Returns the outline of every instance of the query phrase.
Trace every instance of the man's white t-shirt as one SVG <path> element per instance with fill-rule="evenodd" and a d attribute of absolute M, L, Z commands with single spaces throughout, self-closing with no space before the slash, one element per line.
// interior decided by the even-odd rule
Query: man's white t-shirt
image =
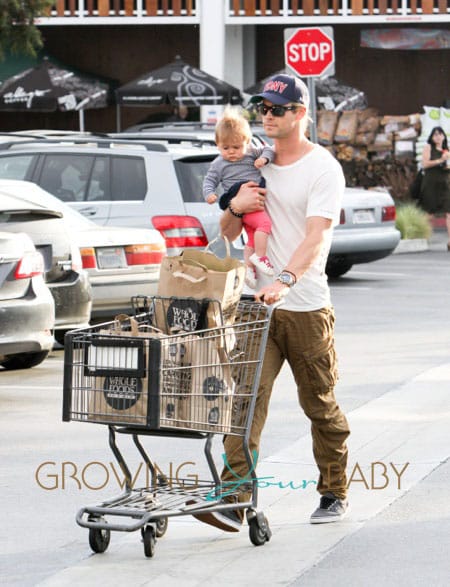
<path fill-rule="evenodd" d="M 343 172 L 340 164 L 328 151 L 319 145 L 314 145 L 314 149 L 291 165 L 281 166 L 272 163 L 264 167 L 261 172 L 266 180 L 266 209 L 272 221 L 272 232 L 269 237 L 267 254 L 274 267 L 276 275 L 286 267 L 293 253 L 305 238 L 306 222 L 307 217 L 317 216 L 332 219 L 334 226 L 339 220 L 340 212 L 345 183 Z M 311 311 L 330 306 L 330 295 L 325 267 L 328 254 L 331 244 L 332 231 L 329 231 L 319 256 L 314 263 L 290 290 L 281 308 L 294 311 Z M 273 281 L 273 277 L 258 276 L 258 288 Z"/>

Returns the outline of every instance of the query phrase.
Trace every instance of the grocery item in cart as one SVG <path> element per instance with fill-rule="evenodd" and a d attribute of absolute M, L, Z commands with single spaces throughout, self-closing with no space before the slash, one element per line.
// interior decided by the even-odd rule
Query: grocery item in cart
<path fill-rule="evenodd" d="M 232 399 L 234 384 L 226 351 L 222 348 L 223 332 L 218 329 L 205 331 L 203 336 L 182 332 L 166 335 L 148 323 L 140 323 L 131 317 L 121 315 L 107 328 L 101 328 L 96 334 L 91 336 L 77 360 L 83 362 L 84 379 L 83 384 L 88 405 L 88 419 L 99 423 L 145 425 L 152 421 L 157 428 L 181 428 L 228 433 L 231 428 Z"/>
<path fill-rule="evenodd" d="M 226 258 L 220 258 L 208 251 L 201 251 L 193 249 L 185 249 L 180 256 L 165 257 L 162 262 L 158 290 L 158 296 L 184 296 L 196 299 L 206 299 L 217 300 L 221 305 L 222 315 L 218 314 L 215 310 L 216 306 L 212 305 L 208 306 L 207 315 L 207 324 L 209 328 L 222 325 L 222 316 L 225 320 L 225 325 L 233 322 L 244 285 L 245 267 L 242 262 L 230 256 L 228 240 L 228 245 Z M 157 323 L 166 322 L 160 318 Z"/>

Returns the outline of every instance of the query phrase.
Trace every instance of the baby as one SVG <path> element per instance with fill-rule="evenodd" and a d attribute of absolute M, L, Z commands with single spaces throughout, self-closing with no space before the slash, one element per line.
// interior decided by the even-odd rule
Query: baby
<path fill-rule="evenodd" d="M 224 193 L 220 198 L 219 205 L 223 211 L 230 206 L 231 200 L 237 193 L 241 185 L 249 181 L 258 182 L 261 188 L 266 186 L 259 169 L 272 162 L 274 155 L 271 146 L 257 147 L 251 146 L 251 131 L 247 120 L 233 109 L 227 108 L 216 126 L 215 138 L 220 154 L 211 164 L 203 184 L 203 194 L 207 203 L 214 204 L 218 199 L 216 192 L 218 185 L 222 186 Z M 274 273 L 273 267 L 266 254 L 268 237 L 271 231 L 271 221 L 266 211 L 257 211 L 250 213 L 244 214 L 242 218 L 244 228 L 247 234 L 247 243 L 244 249 L 244 258 L 246 265 L 246 284 L 253 289 L 256 287 L 256 276 L 255 267 L 263 273 L 269 275 Z"/>

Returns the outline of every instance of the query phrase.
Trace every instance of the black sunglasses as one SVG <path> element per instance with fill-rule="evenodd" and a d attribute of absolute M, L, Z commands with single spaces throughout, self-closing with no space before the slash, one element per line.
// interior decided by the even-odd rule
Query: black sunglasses
<path fill-rule="evenodd" d="M 275 117 L 283 117 L 287 111 L 296 111 L 298 106 L 281 106 L 277 105 L 273 106 L 268 106 L 263 103 L 257 104 L 257 109 L 260 114 L 264 116 L 269 112 Z"/>

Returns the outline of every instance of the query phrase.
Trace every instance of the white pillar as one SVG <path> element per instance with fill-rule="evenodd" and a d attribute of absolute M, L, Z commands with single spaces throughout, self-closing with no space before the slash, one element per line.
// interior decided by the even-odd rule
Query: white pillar
<path fill-rule="evenodd" d="M 243 74 L 243 69 L 245 60 L 244 49 L 244 26 L 240 25 L 227 25 L 225 33 L 225 46 L 226 50 L 225 67 L 225 75 L 224 79 L 229 83 L 242 90 L 244 81 Z"/>
<path fill-rule="evenodd" d="M 199 0 L 200 8 L 200 69 L 220 79 L 227 81 L 225 75 L 225 2 L 221 0 Z M 205 106 L 201 108 L 201 121 L 207 121 L 214 122 L 220 114 L 223 108 L 219 106 Z"/>

